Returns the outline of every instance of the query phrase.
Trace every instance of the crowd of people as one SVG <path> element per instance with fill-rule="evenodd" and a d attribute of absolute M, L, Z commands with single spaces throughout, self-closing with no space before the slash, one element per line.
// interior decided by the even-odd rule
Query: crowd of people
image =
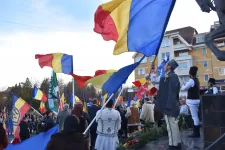
<path fill-rule="evenodd" d="M 64 110 L 55 115 L 52 111 L 47 111 L 42 117 L 32 114 L 33 113 L 26 114 L 20 123 L 20 143 L 32 136 L 41 132 L 46 132 L 57 124 L 59 125 L 59 132 L 53 135 L 46 148 L 48 150 L 60 150 L 64 149 L 67 150 L 75 148 L 82 150 L 115 150 L 120 140 L 128 139 L 129 134 L 143 127 L 146 122 L 160 126 L 161 126 L 162 122 L 166 122 L 169 139 L 169 149 L 173 150 L 174 149 L 178 150 L 181 149 L 181 142 L 180 133 L 177 120 L 181 115 L 191 116 L 193 120 L 193 133 L 188 137 L 196 138 L 200 138 L 200 120 L 198 115 L 200 102 L 200 85 L 197 76 L 198 68 L 195 66 L 191 67 L 189 72 L 190 76 L 190 80 L 185 83 L 181 83 L 174 71 L 178 66 L 177 62 L 174 60 L 170 60 L 165 67 L 166 76 L 159 80 L 159 89 L 156 95 L 150 96 L 148 94 L 144 95 L 141 105 L 136 106 L 136 101 L 132 100 L 129 107 L 119 102 L 114 106 L 113 100 L 109 100 L 104 109 L 100 111 L 101 107 L 96 98 L 92 100 L 92 104 L 87 107 L 87 112 L 83 111 L 83 102 L 77 102 L 71 110 L 68 104 L 64 104 Z M 3 127 L 3 123 L 0 123 L 0 150 L 6 147 L 8 143 L 7 134 Z M 215 86 L 215 79 L 210 78 L 209 83 L 209 88 L 206 92 L 206 94 L 217 94 L 218 90 Z M 179 97 L 179 91 L 187 91 L 187 96 L 183 96 Z M 19 143 L 19 139 L 14 139 L 13 144 Z M 86 133 L 86 130 L 91 123 L 92 124 L 90 128 Z M 92 120 L 94 120 L 93 125 Z"/>

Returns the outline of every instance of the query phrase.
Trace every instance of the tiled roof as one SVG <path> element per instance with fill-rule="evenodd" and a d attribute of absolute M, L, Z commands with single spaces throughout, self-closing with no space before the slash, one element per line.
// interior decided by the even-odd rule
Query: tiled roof
<path fill-rule="evenodd" d="M 186 27 L 185 27 L 173 30 L 168 31 L 167 30 L 165 34 L 169 34 L 179 32 L 179 36 L 180 35 L 185 39 L 187 43 L 192 44 L 194 38 L 195 32 L 197 35 L 197 33 L 196 29 L 190 26 Z"/>

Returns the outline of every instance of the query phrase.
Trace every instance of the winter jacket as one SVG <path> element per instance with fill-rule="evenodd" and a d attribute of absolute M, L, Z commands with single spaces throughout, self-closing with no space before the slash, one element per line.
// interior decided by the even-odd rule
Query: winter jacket
<path fill-rule="evenodd" d="M 61 133 L 57 133 L 51 136 L 51 139 L 47 145 L 46 150 L 85 150 L 85 140 L 84 135 L 73 132 L 71 133 L 66 133 L 68 134 Z"/>
<path fill-rule="evenodd" d="M 0 150 L 2 150 L 8 146 L 8 138 L 6 132 L 3 139 L 0 143 Z"/>
<path fill-rule="evenodd" d="M 63 111 L 59 113 L 57 117 L 57 122 L 56 120 L 57 124 L 59 124 L 59 131 L 62 131 L 63 129 L 65 119 L 71 114 L 69 110 L 63 110 Z"/>
<path fill-rule="evenodd" d="M 160 112 L 164 115 L 167 115 L 173 117 L 178 117 L 179 113 L 179 101 L 180 83 L 178 77 L 174 72 L 175 71 L 171 71 L 168 75 L 168 77 L 164 77 L 160 79 L 159 89 L 156 102 L 154 109 L 158 112 Z"/>

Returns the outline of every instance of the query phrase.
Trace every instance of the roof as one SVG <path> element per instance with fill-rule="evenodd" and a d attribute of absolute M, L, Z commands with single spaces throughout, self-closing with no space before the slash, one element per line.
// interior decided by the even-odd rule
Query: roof
<path fill-rule="evenodd" d="M 173 30 L 168 31 L 167 30 L 165 34 L 169 34 L 178 32 L 180 36 L 182 36 L 185 40 L 187 42 L 190 44 L 192 44 L 195 34 L 195 33 L 198 34 L 197 30 L 194 28 L 190 26 L 186 27 L 185 27 Z"/>

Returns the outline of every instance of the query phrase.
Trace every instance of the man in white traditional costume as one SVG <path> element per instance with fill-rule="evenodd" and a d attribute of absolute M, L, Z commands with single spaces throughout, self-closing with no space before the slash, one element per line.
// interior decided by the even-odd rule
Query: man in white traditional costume
<path fill-rule="evenodd" d="M 105 108 L 101 111 L 99 110 L 96 115 L 98 115 L 97 116 L 96 120 L 98 125 L 97 128 L 97 134 L 98 134 L 95 145 L 95 149 L 98 150 L 116 150 L 117 147 L 119 143 L 118 137 L 117 135 L 118 131 L 121 127 L 121 118 L 120 114 L 117 110 L 113 109 L 113 100 L 111 100 L 106 104 L 106 108 Z"/>

